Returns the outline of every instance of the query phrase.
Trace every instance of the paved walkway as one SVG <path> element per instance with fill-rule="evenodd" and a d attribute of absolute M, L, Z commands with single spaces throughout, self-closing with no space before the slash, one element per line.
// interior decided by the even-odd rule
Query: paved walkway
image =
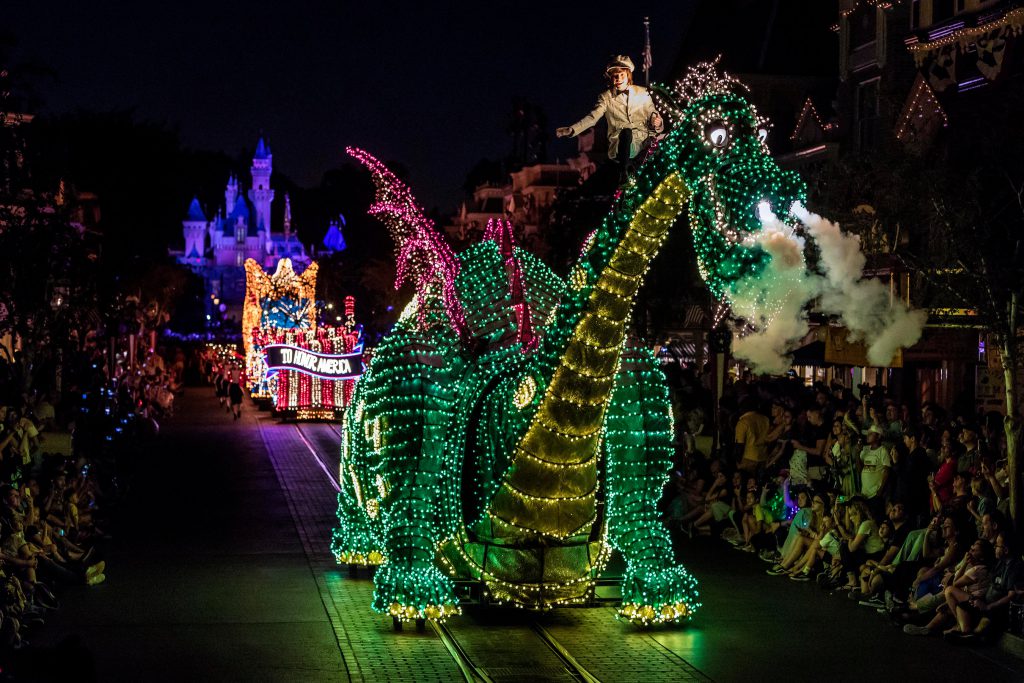
<path fill-rule="evenodd" d="M 373 587 L 366 575 L 354 579 L 337 567 L 329 549 L 332 530 L 335 524 L 336 489 L 331 486 L 329 476 L 336 476 L 340 435 L 325 425 L 278 424 L 265 413 L 259 416 L 259 430 L 286 496 L 331 626 L 352 681 L 456 681 L 460 676 L 457 666 L 433 632 L 417 633 L 413 628 L 393 633 L 391 619 L 371 612 Z"/>
<path fill-rule="evenodd" d="M 784 680 L 788 683 L 831 681 L 891 681 L 1024 682 L 1024 662 L 995 647 L 960 648 L 938 638 L 910 637 L 873 609 L 858 605 L 839 592 L 832 594 L 821 590 L 814 582 L 802 583 L 764 574 L 769 565 L 716 539 L 675 540 L 683 561 L 700 582 L 703 610 L 686 629 L 653 630 L 653 638 L 717 681 Z"/>
<path fill-rule="evenodd" d="M 105 585 L 67 591 L 60 611 L 34 639 L 36 645 L 51 645 L 74 633 L 94 653 L 99 681 L 340 681 L 348 676 L 306 551 L 258 429 L 256 412 L 247 407 L 240 422 L 233 422 L 206 389 L 189 389 L 174 420 L 168 421 L 140 466 L 135 488 L 121 514 L 109 558 Z"/>
<path fill-rule="evenodd" d="M 372 585 L 365 574 L 355 578 L 334 566 L 328 547 L 334 519 L 338 437 L 335 426 L 279 424 L 246 405 L 242 420 L 233 423 L 208 390 L 192 388 L 141 464 L 136 486 L 123 512 L 108 563 L 108 581 L 99 587 L 67 591 L 62 609 L 33 640 L 44 647 L 76 634 L 94 655 L 100 681 L 460 681 L 459 671 L 434 633 L 392 632 L 390 619 L 370 612 Z M 704 609 L 686 628 L 641 630 L 614 620 L 611 609 L 561 610 L 542 618 L 544 627 L 602 681 L 770 680 L 803 681 L 838 680 L 1024 681 L 1024 663 L 997 650 L 952 648 L 941 641 L 904 636 L 873 612 L 811 586 L 766 576 L 758 559 L 711 543 L 681 543 L 681 557 L 701 582 Z M 493 653 L 498 646 L 511 647 L 522 614 L 471 609 L 452 621 L 452 632 L 472 650 Z M 558 679 L 554 672 L 522 670 L 527 658 L 504 662 L 487 662 L 496 680 Z"/>

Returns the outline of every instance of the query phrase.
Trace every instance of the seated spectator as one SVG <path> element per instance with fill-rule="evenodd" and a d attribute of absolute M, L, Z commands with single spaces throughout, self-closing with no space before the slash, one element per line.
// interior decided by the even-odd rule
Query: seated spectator
<path fill-rule="evenodd" d="M 58 472 L 54 477 L 50 485 L 49 491 L 44 498 L 40 508 L 42 516 L 45 522 L 58 528 L 64 528 L 66 524 L 63 505 L 66 486 L 66 475 L 62 472 Z"/>
<path fill-rule="evenodd" d="M 904 428 L 904 423 L 900 417 L 900 408 L 894 402 L 887 402 L 885 407 L 884 432 L 885 430 L 884 440 L 891 442 L 899 442 L 903 436 Z"/>
<path fill-rule="evenodd" d="M 757 400 L 752 396 L 747 396 L 741 401 L 739 406 L 740 416 L 736 424 L 735 435 L 736 450 L 740 453 L 740 457 L 738 466 L 740 470 L 756 475 L 767 459 L 767 436 L 770 430 L 769 419 L 757 411 Z"/>
<path fill-rule="evenodd" d="M 941 512 L 946 503 L 953 495 L 953 479 L 956 473 L 956 459 L 952 445 L 944 442 L 940 447 L 938 452 L 939 464 L 937 471 L 929 480 L 930 498 L 930 507 L 933 514 Z"/>
<path fill-rule="evenodd" d="M 973 543 L 968 552 L 952 574 L 943 580 L 941 595 L 943 602 L 938 606 L 932 619 L 924 626 L 906 624 L 902 630 L 909 635 L 935 635 L 945 626 L 956 621 L 956 613 L 958 606 L 962 603 L 969 605 L 972 599 L 983 599 L 987 594 L 991 580 L 990 571 L 994 563 L 993 545 L 983 539 L 979 539 Z M 955 625 L 946 632 L 948 635 L 960 634 L 959 625 Z"/>
<path fill-rule="evenodd" d="M 972 538 L 976 535 L 977 531 L 968 507 L 972 499 L 967 478 L 962 473 L 956 473 L 953 478 L 952 496 L 946 502 L 943 507 L 943 514 L 953 518 L 958 528 L 958 533 L 962 539 Z"/>
<path fill-rule="evenodd" d="M 806 548 L 803 553 L 793 562 L 788 573 L 791 580 L 798 581 L 808 581 L 826 555 L 834 557 L 837 550 L 837 542 L 834 538 L 835 523 L 832 516 L 827 513 L 826 500 L 823 495 L 813 495 L 812 500 L 812 511 L 820 520 L 812 536 L 807 539 Z"/>
<path fill-rule="evenodd" d="M 936 517 L 932 524 L 937 525 L 941 533 L 942 551 L 931 565 L 921 568 L 911 585 L 908 606 L 910 610 L 922 614 L 928 614 L 937 607 L 947 573 L 952 571 L 961 555 L 956 525 L 953 519 L 948 517 Z M 938 543 L 933 532 L 924 537 L 924 557 L 934 556 Z"/>
<path fill-rule="evenodd" d="M 815 405 L 807 409 L 805 416 L 805 421 L 797 435 L 792 441 L 793 452 L 789 462 L 790 478 L 794 485 L 809 485 L 811 478 L 810 467 L 815 467 L 824 462 L 824 446 L 829 431 L 824 424 L 822 412 L 819 406 Z"/>
<path fill-rule="evenodd" d="M 1007 528 L 1004 517 L 996 510 L 991 512 L 987 512 L 982 516 L 978 531 L 978 536 L 988 541 L 993 544 L 998 533 Z"/>
<path fill-rule="evenodd" d="M 989 637 L 1004 630 L 1006 626 L 1009 603 L 1024 592 L 1024 568 L 1019 558 L 1015 556 L 1008 532 L 1001 531 L 996 534 L 993 548 L 996 562 L 991 572 L 991 581 L 984 597 L 972 596 L 967 602 L 962 601 L 956 605 L 956 619 L 959 632 L 957 636 L 963 640 L 970 640 L 982 637 Z"/>
<path fill-rule="evenodd" d="M 691 525 L 694 532 L 705 536 L 711 534 L 710 523 L 731 519 L 730 513 L 734 512 L 734 506 L 737 502 L 737 491 L 741 490 L 742 482 L 742 473 L 737 471 L 732 476 L 728 482 L 724 472 L 719 472 L 705 497 L 705 507 L 703 512 L 692 521 Z"/>
<path fill-rule="evenodd" d="M 798 509 L 791 522 L 786 539 L 781 550 L 781 561 L 766 572 L 771 575 L 779 575 L 789 573 L 806 551 L 812 540 L 817 537 L 824 509 L 814 510 L 811 504 L 811 496 L 807 491 L 803 490 L 797 494 L 796 500 Z"/>
<path fill-rule="evenodd" d="M 979 473 L 970 481 L 970 486 L 972 498 L 967 505 L 967 510 L 974 519 L 977 526 L 979 537 L 986 537 L 982 532 L 982 523 L 984 515 L 996 512 L 997 508 L 995 499 L 990 486 L 986 479 Z"/>
<path fill-rule="evenodd" d="M 791 528 L 791 512 L 796 513 L 797 503 L 790 498 L 788 473 L 783 472 L 778 475 L 775 482 L 766 483 L 761 492 L 758 506 L 755 510 L 755 518 L 761 522 L 761 531 L 751 538 L 751 544 L 758 549 L 760 559 L 775 565 L 782 559 L 778 544 L 777 534 L 785 528 L 788 532 Z"/>
<path fill-rule="evenodd" d="M 868 503 L 872 510 L 881 513 L 884 509 L 884 502 L 887 484 L 892 464 L 889 448 L 882 443 L 883 429 L 877 425 L 873 425 L 867 429 L 866 442 L 859 456 L 861 471 L 861 487 L 860 494 Z"/>
<path fill-rule="evenodd" d="M 995 499 L 997 508 L 1005 514 L 1009 504 L 1008 493 L 1008 480 L 1005 475 L 1005 465 L 1001 472 L 1002 476 L 997 476 L 998 471 L 991 458 L 987 458 L 980 459 L 980 469 L 981 475 L 986 481 Z"/>
<path fill-rule="evenodd" d="M 962 445 L 963 449 L 957 460 L 957 471 L 970 477 L 976 474 L 980 473 L 980 459 L 983 455 L 976 428 L 972 425 L 966 426 L 961 430 L 959 437 L 959 443 Z"/>
<path fill-rule="evenodd" d="M 747 552 L 754 552 L 753 538 L 764 531 L 765 512 L 760 506 L 756 479 L 750 478 L 747 483 L 746 490 L 744 494 L 741 515 L 742 544 L 736 547 Z"/>
<path fill-rule="evenodd" d="M 859 590 L 851 591 L 851 598 L 862 600 L 866 606 L 882 607 L 886 604 L 880 597 L 882 590 L 888 588 L 892 594 L 897 592 L 893 580 L 898 567 L 897 557 L 911 530 L 907 517 L 905 507 L 902 503 L 895 503 L 889 507 L 888 519 L 879 526 L 879 534 L 885 544 L 880 558 L 866 560 L 865 569 L 861 574 Z"/>
<path fill-rule="evenodd" d="M 765 437 L 769 450 L 769 455 L 765 467 L 769 469 L 775 468 L 778 463 L 784 463 L 788 462 L 793 450 L 792 441 L 796 433 L 796 424 L 795 413 L 791 408 L 783 407 L 777 414 L 777 422 L 773 424 L 771 431 Z"/>
<path fill-rule="evenodd" d="M 80 584 L 95 585 L 104 581 L 105 561 L 87 566 L 81 563 L 72 562 L 63 557 L 52 538 L 36 527 L 28 527 L 25 532 L 26 543 L 22 548 L 22 557 L 37 559 L 40 575 L 44 580 L 55 585 L 71 585 Z"/>
<path fill-rule="evenodd" d="M 703 505 L 705 481 L 701 473 L 701 469 L 695 466 L 686 466 L 682 465 L 672 470 L 668 487 L 669 497 L 665 519 L 670 524 L 680 526 L 686 514 Z"/>
<path fill-rule="evenodd" d="M 931 462 L 925 450 L 920 444 L 918 434 L 912 429 L 905 429 L 902 434 L 902 448 L 890 453 L 893 458 L 893 485 L 891 489 L 891 501 L 903 504 L 909 518 L 915 523 L 924 524 L 930 512 L 929 501 L 930 497 L 929 478 L 932 474 Z"/>
<path fill-rule="evenodd" d="M 855 498 L 847 507 L 847 524 L 838 518 L 836 527 L 840 543 L 840 553 L 843 569 L 848 581 L 841 589 L 850 590 L 858 587 L 858 577 L 866 560 L 878 560 L 882 555 L 884 543 L 878 532 L 878 527 L 866 503 Z"/>

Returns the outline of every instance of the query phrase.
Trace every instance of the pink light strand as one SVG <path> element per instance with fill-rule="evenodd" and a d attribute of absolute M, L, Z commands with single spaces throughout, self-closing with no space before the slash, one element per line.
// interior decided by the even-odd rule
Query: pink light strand
<path fill-rule="evenodd" d="M 482 239 L 495 242 L 505 262 L 505 267 L 513 309 L 516 313 L 517 327 L 517 340 L 522 346 L 523 353 L 534 350 L 539 346 L 539 338 L 535 333 L 530 309 L 525 294 L 525 283 L 521 265 L 515 254 L 515 241 L 512 222 L 501 219 L 489 219 Z"/>
<path fill-rule="evenodd" d="M 438 286 L 450 326 L 462 340 L 467 341 L 470 335 L 463 308 L 457 296 L 455 281 L 459 271 L 459 262 L 449 246 L 416 202 L 408 187 L 377 159 L 365 151 L 354 147 L 347 147 L 347 153 L 365 166 L 371 172 L 376 188 L 375 202 L 369 209 L 369 214 L 381 217 L 389 229 L 396 244 L 397 258 L 396 289 L 405 281 L 411 281 L 421 297 Z M 425 311 L 420 307 L 421 322 Z"/>

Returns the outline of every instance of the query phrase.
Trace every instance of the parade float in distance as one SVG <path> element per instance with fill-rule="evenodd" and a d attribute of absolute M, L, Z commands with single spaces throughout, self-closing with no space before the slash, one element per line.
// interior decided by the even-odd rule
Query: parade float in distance
<path fill-rule="evenodd" d="M 247 291 L 243 312 L 242 332 L 245 349 L 248 389 L 253 399 L 268 405 L 281 417 L 299 419 L 335 419 L 348 406 L 353 395 L 355 380 L 362 372 L 362 330 L 355 322 L 355 300 L 346 296 L 344 324 L 338 326 L 318 325 L 315 294 L 318 265 L 314 261 L 300 274 L 295 273 L 291 260 L 284 258 L 278 261 L 274 274 L 267 273 L 252 258 L 245 262 Z"/>
<path fill-rule="evenodd" d="M 673 228 L 692 232 L 700 274 L 741 335 L 758 341 L 787 324 L 786 344 L 799 342 L 799 325 L 783 319 L 779 299 L 812 293 L 811 283 L 827 284 L 828 274 L 807 267 L 802 249 L 821 219 L 803 209 L 805 185 L 795 173 L 781 170 L 768 152 L 766 123 L 742 94 L 744 88 L 712 64 L 700 64 L 672 87 L 659 89 L 659 109 L 671 128 L 647 153 L 635 176 L 623 185 L 609 213 L 586 240 L 566 279 L 514 243 L 511 224 L 493 221 L 481 241 L 455 255 L 400 181 L 369 153 L 353 148 L 348 152 L 369 169 L 378 190 L 372 212 L 387 225 L 395 241 L 399 281 L 410 280 L 417 292 L 389 335 L 380 342 L 344 416 L 338 518 L 331 549 L 339 563 L 377 565 L 373 609 L 401 621 L 442 620 L 459 612 L 463 587 L 474 584 L 488 601 L 532 609 L 592 603 L 596 586 L 612 553 L 622 555 L 620 617 L 638 624 L 686 621 L 702 606 L 696 580 L 677 561 L 657 508 L 671 463 L 673 430 L 666 378 L 647 346 L 627 333 L 635 298 L 650 264 Z"/>

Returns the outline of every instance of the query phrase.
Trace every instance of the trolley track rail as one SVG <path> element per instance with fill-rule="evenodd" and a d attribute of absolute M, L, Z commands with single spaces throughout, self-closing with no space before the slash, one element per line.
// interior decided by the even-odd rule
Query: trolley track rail
<path fill-rule="evenodd" d="M 600 683 L 599 679 L 591 673 L 535 618 L 526 623 L 502 627 L 502 642 L 525 655 L 551 662 L 550 666 L 540 666 L 535 670 L 533 680 L 574 681 L 581 683 Z M 476 644 L 480 652 L 474 657 L 473 653 L 474 646 L 463 643 L 447 624 L 429 621 L 429 625 L 457 666 L 467 683 L 500 683 L 520 676 L 509 672 L 517 663 L 511 655 L 492 657 L 486 655 L 487 648 Z M 325 449 L 325 442 L 341 438 L 341 433 L 337 426 L 329 423 L 324 424 L 294 423 L 299 438 L 330 484 L 337 491 L 340 487 L 330 469 L 337 469 L 336 444 L 332 444 L 332 449 Z M 466 626 L 472 628 L 472 616 L 467 615 L 461 618 L 467 620 Z"/>
<path fill-rule="evenodd" d="M 533 680 L 544 681 L 576 681 L 580 683 L 600 683 L 599 679 L 582 666 L 568 650 L 538 622 L 534 621 L 526 626 L 510 628 L 503 632 L 509 642 L 519 640 L 524 655 L 535 651 L 538 644 L 543 644 L 558 663 L 560 671 L 552 672 L 550 667 L 541 666 L 534 670 Z M 431 621 L 430 625 L 456 663 L 468 683 L 492 683 L 519 678 L 522 673 L 510 671 L 509 663 L 493 661 L 482 663 L 473 658 L 468 650 L 446 624 Z"/>
<path fill-rule="evenodd" d="M 340 493 L 340 485 L 334 473 L 333 474 L 315 446 L 311 442 L 298 422 L 294 424 L 298 433 L 300 439 L 325 475 L 330 485 L 335 491 Z M 335 461 L 335 470 L 337 470 L 337 465 Z M 334 462 L 333 457 L 330 461 Z"/>

